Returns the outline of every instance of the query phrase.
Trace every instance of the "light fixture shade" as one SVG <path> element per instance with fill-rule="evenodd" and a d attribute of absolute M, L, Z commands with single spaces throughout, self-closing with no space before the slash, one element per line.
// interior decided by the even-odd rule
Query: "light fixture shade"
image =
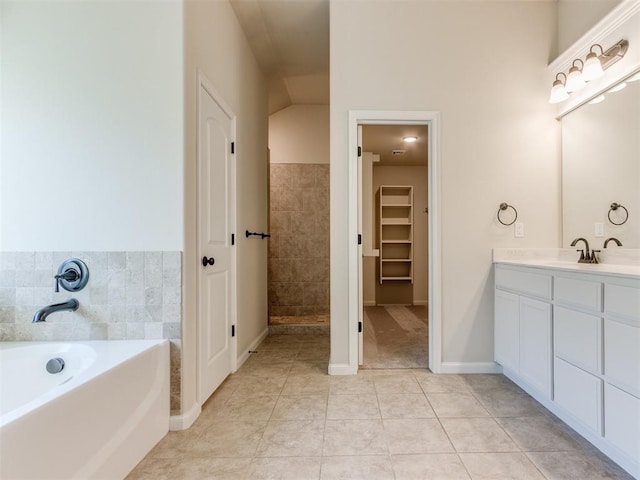
<path fill-rule="evenodd" d="M 563 82 L 559 79 L 554 81 L 550 94 L 549 103 L 553 104 L 561 102 L 569 98 L 569 96 L 564 86 Z"/>
<path fill-rule="evenodd" d="M 567 77 L 566 85 L 565 86 L 567 93 L 571 93 L 579 90 L 587 86 L 582 77 L 581 72 L 579 68 L 575 66 L 571 67 L 571 68 Z"/>
<path fill-rule="evenodd" d="M 587 103 L 592 104 L 596 104 L 600 103 L 606 99 L 605 95 L 601 94 L 590 101 Z"/>
<path fill-rule="evenodd" d="M 601 63 L 596 53 L 592 52 L 587 55 L 582 72 L 582 79 L 587 82 L 594 80 L 604 75 L 604 71 L 602 67 Z"/>

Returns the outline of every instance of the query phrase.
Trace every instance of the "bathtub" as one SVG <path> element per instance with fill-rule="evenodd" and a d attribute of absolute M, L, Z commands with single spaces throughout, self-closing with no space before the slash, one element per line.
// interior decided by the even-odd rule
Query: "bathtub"
<path fill-rule="evenodd" d="M 125 477 L 133 468 L 168 431 L 169 421 L 169 345 L 167 341 L 125 340 L 119 341 L 55 342 L 49 343 L 27 342 L 0 342 L 0 479 L 120 479 Z M 51 358 L 63 358 L 65 365 L 59 373 L 49 374 L 45 366 Z"/>

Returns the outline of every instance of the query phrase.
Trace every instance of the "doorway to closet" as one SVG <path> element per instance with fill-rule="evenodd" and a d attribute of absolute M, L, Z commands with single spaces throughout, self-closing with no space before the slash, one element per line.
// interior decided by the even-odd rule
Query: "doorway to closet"
<path fill-rule="evenodd" d="M 428 368 L 429 241 L 428 200 L 428 166 L 429 136 L 428 125 L 404 124 L 377 124 L 359 126 L 360 144 L 362 148 L 359 167 L 360 179 L 360 221 L 362 236 L 362 255 L 361 282 L 362 308 L 361 312 L 362 332 L 360 363 L 363 368 Z"/>

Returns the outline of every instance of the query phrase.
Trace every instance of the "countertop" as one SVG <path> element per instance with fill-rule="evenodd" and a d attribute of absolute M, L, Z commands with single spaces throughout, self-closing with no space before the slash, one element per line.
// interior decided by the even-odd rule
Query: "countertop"
<path fill-rule="evenodd" d="M 502 248 L 493 250 L 493 261 L 497 264 L 520 266 L 601 275 L 609 275 L 640 279 L 640 251 L 636 249 L 619 249 L 615 252 L 608 252 L 599 254 L 600 263 L 594 264 L 577 263 L 577 253 L 571 249 L 510 249 Z"/>

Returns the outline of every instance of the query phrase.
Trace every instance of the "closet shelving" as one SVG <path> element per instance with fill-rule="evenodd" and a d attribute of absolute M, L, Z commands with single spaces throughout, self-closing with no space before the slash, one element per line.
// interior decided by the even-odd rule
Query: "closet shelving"
<path fill-rule="evenodd" d="M 383 185 L 379 187 L 380 253 L 380 276 L 379 280 L 381 284 L 386 281 L 407 281 L 413 283 L 413 186 Z"/>

